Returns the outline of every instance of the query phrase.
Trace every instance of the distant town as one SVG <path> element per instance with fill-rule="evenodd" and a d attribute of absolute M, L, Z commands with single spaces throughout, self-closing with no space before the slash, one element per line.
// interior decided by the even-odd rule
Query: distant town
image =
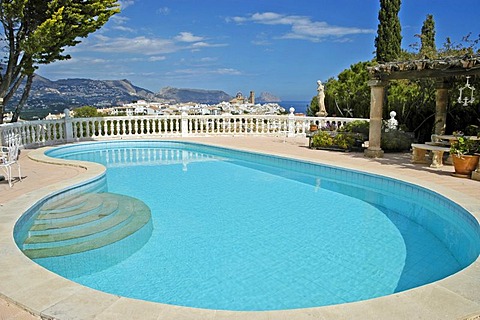
<path fill-rule="evenodd" d="M 98 112 L 105 116 L 119 116 L 124 115 L 128 116 L 143 115 L 177 115 L 185 113 L 189 115 L 216 115 L 229 114 L 234 115 L 243 114 L 266 115 L 272 115 L 285 114 L 286 110 L 277 103 L 255 103 L 255 95 L 252 90 L 249 96 L 245 97 L 239 92 L 234 98 L 229 101 L 224 101 L 217 104 L 208 104 L 191 102 L 183 103 L 170 103 L 150 102 L 143 100 L 139 100 L 134 102 L 111 107 L 97 108 Z M 50 114 L 45 117 L 46 120 L 53 120 L 65 117 L 65 113 Z M 75 109 L 70 110 L 70 116 L 75 116 Z"/>
<path fill-rule="evenodd" d="M 72 117 L 78 107 L 91 106 L 97 108 L 98 112 L 106 116 L 129 115 L 172 115 L 181 113 L 206 115 L 227 114 L 283 114 L 286 110 L 278 103 L 282 102 L 279 98 L 268 92 L 262 92 L 257 96 L 253 90 L 245 96 L 240 92 L 232 96 L 220 90 L 212 90 L 166 87 L 155 93 L 143 88 L 137 87 L 127 80 L 64 79 L 54 81 L 35 75 L 30 96 L 20 115 L 21 119 L 29 120 L 42 119 L 56 119 L 63 116 L 64 109 L 69 109 Z M 6 106 L 6 123 L 11 117 L 11 113 L 21 97 L 17 95 Z"/>

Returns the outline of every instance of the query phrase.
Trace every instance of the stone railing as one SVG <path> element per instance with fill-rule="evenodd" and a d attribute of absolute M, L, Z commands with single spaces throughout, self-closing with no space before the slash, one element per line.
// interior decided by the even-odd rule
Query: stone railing
<path fill-rule="evenodd" d="M 305 135 L 309 130 L 312 123 L 320 128 L 327 127 L 340 127 L 355 120 L 369 120 L 365 119 L 325 117 L 314 117 L 296 116 L 292 113 L 288 115 L 184 115 L 162 116 L 131 116 L 87 118 L 66 118 L 58 120 L 47 120 L 25 121 L 0 125 L 0 137 L 3 142 L 7 137 L 14 135 L 20 137 L 22 146 L 27 147 L 58 144 L 70 142 L 115 139 L 171 137 L 209 136 L 222 135 L 253 135 L 293 137 L 299 135 Z"/>

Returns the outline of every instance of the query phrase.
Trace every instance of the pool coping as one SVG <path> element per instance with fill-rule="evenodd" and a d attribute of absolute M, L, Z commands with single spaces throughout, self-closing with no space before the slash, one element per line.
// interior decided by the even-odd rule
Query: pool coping
<path fill-rule="evenodd" d="M 52 193 L 97 177 L 106 171 L 103 166 L 94 163 L 78 161 L 67 161 L 48 157 L 43 154 L 48 147 L 30 151 L 29 159 L 49 164 L 78 166 L 86 169 L 85 173 L 66 182 L 61 182 L 46 186 L 4 203 L 0 217 L 0 230 L 5 231 L 0 233 L 0 296 L 15 303 L 30 312 L 48 319 L 129 319 L 133 318 L 150 319 L 170 318 L 195 319 L 352 319 L 379 318 L 400 319 L 413 318 L 444 319 L 478 319 L 480 315 L 480 258 L 467 268 L 451 276 L 437 282 L 388 296 L 345 304 L 301 309 L 257 312 L 245 311 L 240 312 L 189 308 L 127 298 L 109 294 L 85 287 L 63 278 L 39 266 L 23 255 L 15 244 L 13 237 L 13 229 L 16 221 L 21 215 L 37 202 Z M 453 191 L 431 182 L 403 176 L 399 173 L 390 173 L 388 177 L 395 178 L 428 188 L 463 206 L 480 222 L 480 201 L 457 191 Z M 321 159 L 314 159 L 300 155 L 287 155 L 281 150 L 276 155 L 291 158 L 322 163 Z M 258 153 L 268 153 L 253 147 L 234 146 L 218 144 L 218 146 Z M 348 168 L 384 175 L 358 166 Z M 201 144 L 216 145 L 215 142 L 202 141 Z"/>

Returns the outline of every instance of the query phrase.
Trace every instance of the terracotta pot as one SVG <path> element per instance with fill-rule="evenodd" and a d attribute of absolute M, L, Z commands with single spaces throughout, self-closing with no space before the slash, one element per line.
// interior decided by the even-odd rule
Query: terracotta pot
<path fill-rule="evenodd" d="M 462 156 L 452 155 L 452 158 L 455 171 L 455 175 L 464 176 L 470 177 L 471 173 L 477 168 L 479 162 L 479 158 L 480 158 L 478 155 L 466 155 Z"/>
<path fill-rule="evenodd" d="M 316 125 L 310 125 L 310 130 L 311 132 L 316 131 L 318 130 L 318 126 Z"/>

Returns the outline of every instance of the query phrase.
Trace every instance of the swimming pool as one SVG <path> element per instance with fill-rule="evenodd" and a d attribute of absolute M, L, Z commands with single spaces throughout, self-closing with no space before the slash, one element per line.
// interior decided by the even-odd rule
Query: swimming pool
<path fill-rule="evenodd" d="M 276 157 L 244 153 L 192 144 L 147 142 L 118 142 L 76 145 L 53 151 L 50 155 L 68 152 L 84 160 L 94 160 L 87 150 L 93 150 L 108 167 L 108 191 L 132 195 L 145 201 L 152 209 L 154 232 L 146 245 L 125 260 L 91 274 L 82 269 L 76 277 L 72 264 L 58 271 L 58 258 L 38 262 L 61 274 L 72 273 L 69 277 L 78 282 L 108 292 L 142 299 L 204 308 L 238 310 L 259 310 L 286 309 L 333 304 L 366 299 L 400 291 L 437 280 L 466 266 L 478 256 L 478 225 L 466 211 L 433 192 L 404 183 L 367 174 Z M 135 159 L 147 170 L 142 174 L 130 163 Z M 155 257 L 159 261 L 151 271 L 147 266 Z M 160 192 L 152 192 L 157 185 L 161 185 Z M 135 283 L 128 284 L 133 272 Z M 134 187 L 136 182 L 142 183 L 140 188 Z"/>

